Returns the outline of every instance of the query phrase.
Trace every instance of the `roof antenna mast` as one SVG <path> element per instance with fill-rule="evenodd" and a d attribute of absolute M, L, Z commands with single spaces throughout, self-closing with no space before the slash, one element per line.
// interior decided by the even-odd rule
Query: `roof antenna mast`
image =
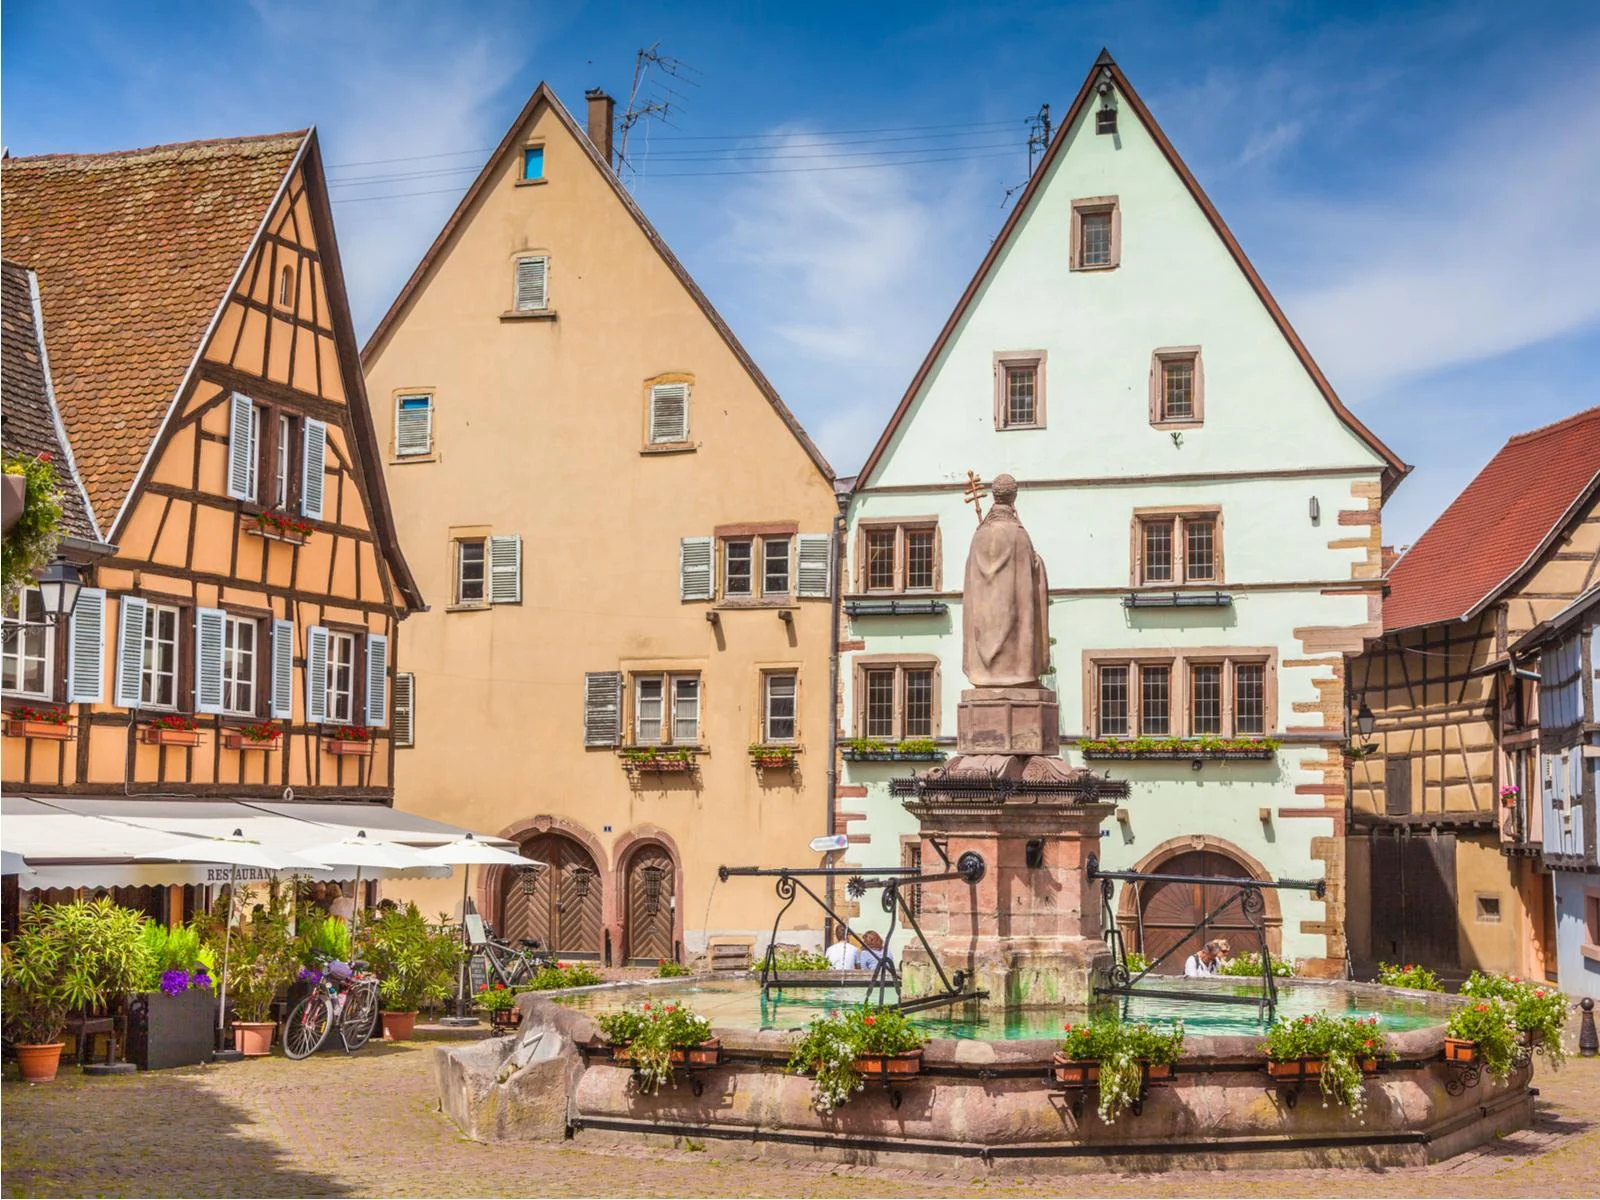
<path fill-rule="evenodd" d="M 666 81 L 673 78 L 686 85 L 699 87 L 698 81 L 688 76 L 701 74 L 697 69 L 673 57 L 659 53 L 659 41 L 638 51 L 627 106 L 619 122 L 620 134 L 618 161 L 638 173 L 628 157 L 629 136 L 634 126 L 645 120 L 657 120 L 676 129 L 669 117 L 683 107 L 685 97 Z"/>

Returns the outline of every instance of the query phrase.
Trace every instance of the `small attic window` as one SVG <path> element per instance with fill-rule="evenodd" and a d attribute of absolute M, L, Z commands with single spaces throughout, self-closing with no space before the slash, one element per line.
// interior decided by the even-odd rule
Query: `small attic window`
<path fill-rule="evenodd" d="M 1096 135 L 1113 134 L 1117 133 L 1117 109 L 1108 106 L 1098 109 L 1096 113 Z"/>
<path fill-rule="evenodd" d="M 277 302 L 280 306 L 287 307 L 291 306 L 293 301 L 294 281 L 294 271 L 292 267 L 286 265 L 280 271 Z"/>
<path fill-rule="evenodd" d="M 523 151 L 521 178 L 526 181 L 539 180 L 543 179 L 544 157 L 544 146 L 526 146 Z"/>

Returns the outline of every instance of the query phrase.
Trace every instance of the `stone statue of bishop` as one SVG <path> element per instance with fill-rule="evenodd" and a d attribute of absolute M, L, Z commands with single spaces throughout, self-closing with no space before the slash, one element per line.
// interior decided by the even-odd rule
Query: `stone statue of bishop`
<path fill-rule="evenodd" d="M 1041 676 L 1049 671 L 1048 585 L 1044 566 L 1016 512 L 1017 482 L 1008 474 L 1000 474 L 992 483 L 993 504 L 974 535 L 966 562 L 963 599 L 964 673 L 974 688 L 1039 688 Z"/>

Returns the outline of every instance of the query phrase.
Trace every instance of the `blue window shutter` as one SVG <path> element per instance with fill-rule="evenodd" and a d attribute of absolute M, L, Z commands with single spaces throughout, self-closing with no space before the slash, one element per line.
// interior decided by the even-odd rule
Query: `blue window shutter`
<path fill-rule="evenodd" d="M 102 589 L 82 588 L 70 618 L 67 696 L 68 702 L 99 703 L 104 701 L 104 649 L 106 592 Z M 143 627 L 141 622 L 139 642 L 143 646 Z"/>
<path fill-rule="evenodd" d="M 328 629 L 314 626 L 306 630 L 305 678 L 306 696 L 306 723 L 324 723 L 327 718 L 328 646 Z"/>
<path fill-rule="evenodd" d="M 293 679 L 294 622 L 286 620 L 273 620 L 271 656 L 272 670 L 272 688 L 271 715 L 275 718 L 293 719 L 292 685 Z"/>
<path fill-rule="evenodd" d="M 195 711 L 199 713 L 220 713 L 223 709 L 223 668 L 226 614 L 222 610 L 202 608 L 195 610 Z"/>

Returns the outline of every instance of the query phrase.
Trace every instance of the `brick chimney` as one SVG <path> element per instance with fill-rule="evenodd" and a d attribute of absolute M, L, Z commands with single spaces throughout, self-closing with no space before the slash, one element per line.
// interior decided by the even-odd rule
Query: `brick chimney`
<path fill-rule="evenodd" d="M 588 104 L 587 117 L 587 130 L 589 139 L 608 166 L 614 166 L 613 149 L 614 99 L 601 89 L 596 88 L 585 92 Z"/>

